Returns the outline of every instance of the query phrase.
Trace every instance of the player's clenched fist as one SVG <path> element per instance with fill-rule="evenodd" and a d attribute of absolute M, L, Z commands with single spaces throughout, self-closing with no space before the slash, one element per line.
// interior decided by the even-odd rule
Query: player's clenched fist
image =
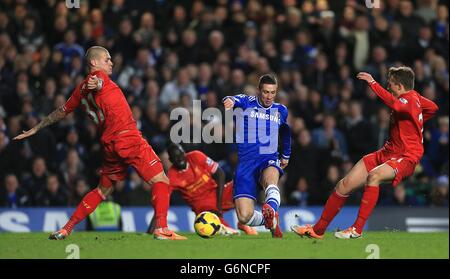
<path fill-rule="evenodd" d="M 231 109 L 233 108 L 234 104 L 234 100 L 230 98 L 226 98 L 223 102 L 224 106 L 226 110 Z"/>
<path fill-rule="evenodd" d="M 91 90 L 95 89 L 99 89 L 101 84 L 101 81 L 95 74 L 88 79 L 87 86 L 87 88 Z"/>
<path fill-rule="evenodd" d="M 286 168 L 289 162 L 289 160 L 287 159 L 282 158 L 280 161 L 280 165 L 282 169 Z"/>

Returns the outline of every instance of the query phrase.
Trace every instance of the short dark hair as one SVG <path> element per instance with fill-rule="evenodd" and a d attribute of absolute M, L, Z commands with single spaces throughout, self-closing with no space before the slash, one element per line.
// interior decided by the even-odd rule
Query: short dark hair
<path fill-rule="evenodd" d="M 169 155 L 169 156 L 174 153 L 174 152 L 179 151 L 185 152 L 184 149 L 181 144 L 173 143 L 171 142 L 167 147 L 167 151 Z"/>
<path fill-rule="evenodd" d="M 258 88 L 261 89 L 263 84 L 272 84 L 276 85 L 278 84 L 277 80 L 275 76 L 271 74 L 265 74 L 260 77 L 259 82 Z"/>
<path fill-rule="evenodd" d="M 388 78 L 392 78 L 394 82 L 401 84 L 405 87 L 406 90 L 411 90 L 414 88 L 414 84 L 415 76 L 414 72 L 410 67 L 402 66 L 400 67 L 390 67 L 388 73 Z"/>

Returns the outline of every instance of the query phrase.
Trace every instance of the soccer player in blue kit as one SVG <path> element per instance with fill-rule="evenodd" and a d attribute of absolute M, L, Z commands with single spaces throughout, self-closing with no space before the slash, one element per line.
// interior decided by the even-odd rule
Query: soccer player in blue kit
<path fill-rule="evenodd" d="M 243 94 L 224 97 L 223 103 L 226 110 L 232 109 L 235 117 L 236 136 L 235 140 L 237 145 L 239 162 L 235 171 L 234 184 L 234 197 L 236 212 L 240 223 L 252 226 L 259 226 L 263 225 L 270 230 L 274 238 L 282 238 L 282 232 L 279 225 L 278 208 L 280 204 L 280 193 L 277 185 L 280 177 L 284 173 L 283 170 L 288 164 L 291 150 L 290 145 L 290 129 L 287 123 L 288 112 L 286 106 L 274 102 L 278 88 L 276 77 L 270 74 L 266 74 L 260 77 L 257 96 L 248 96 Z M 265 192 L 265 201 L 261 212 L 255 210 L 254 205 L 257 198 L 257 183 L 262 186 Z M 281 155 L 278 151 L 278 145 L 279 136 L 281 136 Z"/>

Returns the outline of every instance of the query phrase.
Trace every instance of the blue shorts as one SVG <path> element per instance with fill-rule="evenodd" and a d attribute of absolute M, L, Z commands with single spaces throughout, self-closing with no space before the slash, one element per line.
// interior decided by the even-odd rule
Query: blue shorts
<path fill-rule="evenodd" d="M 253 160 L 244 161 L 240 161 L 236 169 L 234 180 L 234 192 L 233 199 L 235 199 L 243 197 L 250 198 L 256 201 L 258 192 L 257 190 L 257 186 L 259 182 L 260 176 L 264 169 L 271 166 L 277 168 L 281 177 L 284 173 L 280 166 L 280 160 L 275 156 L 270 156 L 272 157 L 261 158 Z"/>

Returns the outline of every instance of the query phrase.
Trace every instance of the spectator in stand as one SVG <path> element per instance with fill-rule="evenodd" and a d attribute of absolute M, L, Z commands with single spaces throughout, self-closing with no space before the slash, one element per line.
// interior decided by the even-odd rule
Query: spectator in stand
<path fill-rule="evenodd" d="M 31 205 L 31 201 L 29 197 L 19 183 L 18 178 L 13 174 L 7 174 L 4 179 L 4 186 L 0 191 L 0 207 L 5 207 L 14 208 L 30 206 Z"/>
<path fill-rule="evenodd" d="M 312 140 L 315 146 L 324 150 L 329 150 L 331 157 L 338 159 L 345 160 L 348 156 L 347 142 L 343 134 L 336 126 L 336 121 L 333 115 L 328 114 L 323 117 L 323 123 L 321 128 L 317 128 L 312 131 Z"/>
<path fill-rule="evenodd" d="M 186 1 L 181 4 L 168 1 L 162 6 L 140 1 L 113 0 L 96 3 L 81 1 L 77 11 L 68 9 L 63 1 L 6 1 L 0 7 L 0 180 L 11 172 L 17 176 L 33 205 L 36 193 L 46 186 L 30 186 L 40 184 L 28 162 L 37 156 L 44 157 L 43 163 L 63 181 L 64 175 L 59 163 L 66 158 L 69 149 L 76 148 L 85 168 L 88 185 L 97 183 L 101 159 L 97 132 L 85 115 L 75 112 L 62 121 L 25 142 L 15 143 L 9 140 L 34 123 L 40 117 L 62 105 L 84 73 L 82 58 L 86 49 L 94 44 L 110 48 L 114 66 L 111 78 L 126 90 L 126 96 L 143 134 L 163 153 L 173 124 L 170 119 L 171 108 L 180 107 L 191 108 L 193 100 L 201 100 L 204 107 L 214 107 L 225 96 L 232 94 L 255 94 L 254 79 L 266 73 L 277 74 L 280 84 L 279 102 L 286 104 L 291 114 L 291 125 L 295 127 L 291 145 L 299 151 L 299 157 L 287 171 L 284 199 L 288 200 L 292 191 L 296 190 L 302 176 L 307 183 L 308 204 L 314 204 L 316 187 L 325 181 L 330 162 L 341 170 L 354 162 L 350 159 L 370 146 L 369 139 L 373 140 L 373 149 L 385 140 L 389 126 L 389 110 L 380 109 L 380 103 L 370 89 L 355 78 L 355 70 L 365 69 L 381 77 L 388 66 L 413 66 L 416 74 L 415 90 L 439 104 L 439 117 L 426 124 L 424 130 L 425 157 L 422 163 L 429 181 L 433 181 L 448 170 L 448 146 L 444 124 L 449 118 L 448 29 L 448 3 L 444 1 L 416 1 L 406 0 L 386 1 L 380 9 L 369 9 L 357 1 L 232 1 L 229 6 L 223 1 Z M 199 148 L 219 162 L 229 176 L 233 173 L 236 162 L 227 145 L 188 144 L 193 148 Z M 380 198 L 380 203 L 396 204 L 394 195 L 405 196 L 403 204 L 408 204 L 409 185 L 419 182 L 412 179 L 405 181 L 406 191 L 390 192 Z M 322 126 L 330 113 L 339 127 L 325 130 Z M 78 138 L 74 146 L 65 136 L 70 129 L 75 129 L 66 137 Z M 312 134 L 312 143 L 305 144 L 306 133 Z M 354 102 L 358 102 L 362 115 L 356 112 Z M 311 167 L 301 162 L 306 156 Z"/>
<path fill-rule="evenodd" d="M 36 196 L 36 206 L 45 207 L 63 207 L 68 206 L 68 196 L 66 191 L 62 185 L 61 185 L 57 175 L 55 174 L 49 174 L 46 180 L 46 185 L 45 189 L 39 192 Z"/>
<path fill-rule="evenodd" d="M 447 206 L 448 208 L 449 198 L 449 179 L 447 175 L 442 175 L 437 178 L 436 184 L 433 188 L 431 192 L 431 199 L 432 197 L 431 204 L 433 206 Z"/>
<path fill-rule="evenodd" d="M 70 72 L 71 70 L 71 63 L 73 58 L 76 57 L 83 59 L 84 54 L 84 50 L 80 45 L 76 43 L 77 40 L 75 31 L 70 29 L 65 32 L 64 39 L 64 41 L 59 43 L 55 46 L 55 50 L 61 52 L 63 57 L 62 63 L 66 72 Z"/>

